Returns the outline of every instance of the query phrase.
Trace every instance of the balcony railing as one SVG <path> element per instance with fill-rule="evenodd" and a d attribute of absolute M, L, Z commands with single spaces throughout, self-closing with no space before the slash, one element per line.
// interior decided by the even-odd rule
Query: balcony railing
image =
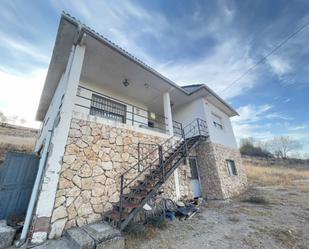
<path fill-rule="evenodd" d="M 132 126 L 136 126 L 147 129 L 152 130 L 158 131 L 164 133 L 168 133 L 169 131 L 167 121 L 167 117 L 143 108 L 139 107 L 118 99 L 90 89 L 80 85 L 77 94 L 77 103 L 75 103 L 75 106 L 83 108 L 88 109 L 87 113 L 91 115 L 100 117 L 116 121 L 122 123 L 131 124 Z M 174 134 L 181 136 L 182 128 L 182 124 L 178 122 L 173 120 L 173 128 Z"/>

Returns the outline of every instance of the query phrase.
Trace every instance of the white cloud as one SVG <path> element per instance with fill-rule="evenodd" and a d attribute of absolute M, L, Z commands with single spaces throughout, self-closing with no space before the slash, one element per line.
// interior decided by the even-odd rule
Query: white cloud
<path fill-rule="evenodd" d="M 292 70 L 292 68 L 288 61 L 283 59 L 278 56 L 273 55 L 267 59 L 267 62 L 270 67 L 271 71 L 280 77 L 281 77 L 291 72 Z"/>
<path fill-rule="evenodd" d="M 27 120 L 26 126 L 37 127 L 39 126 L 39 122 L 35 122 L 34 119 L 35 115 L 42 89 L 46 74 L 46 70 L 37 69 L 39 70 L 33 70 L 31 73 L 17 76 L 16 75 L 0 71 L 0 109 L 5 115 L 9 116 L 16 115 L 20 118 L 23 118 Z"/>
<path fill-rule="evenodd" d="M 277 112 L 272 112 L 273 106 L 269 104 L 259 105 L 260 106 L 252 105 L 246 105 L 241 107 L 237 109 L 239 116 L 233 117 L 232 122 L 234 129 L 235 134 L 238 140 L 244 137 L 252 137 L 263 140 L 268 139 L 274 136 L 274 135 L 271 131 L 275 124 L 275 120 L 291 120 L 291 118 L 287 116 Z"/>

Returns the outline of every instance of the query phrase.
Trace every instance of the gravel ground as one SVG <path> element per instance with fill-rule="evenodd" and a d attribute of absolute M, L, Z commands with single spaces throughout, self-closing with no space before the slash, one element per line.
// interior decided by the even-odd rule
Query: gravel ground
<path fill-rule="evenodd" d="M 130 237 L 126 238 L 126 249 L 140 248 L 144 249 L 175 248 L 188 248 L 192 249 L 197 248 L 233 248 L 237 249 L 244 248 L 265 248 L 269 249 L 282 248 L 309 249 L 309 189 L 308 182 L 305 186 L 291 187 L 252 187 L 242 198 L 247 200 L 253 197 L 262 197 L 262 202 L 260 199 L 252 198 L 250 203 L 242 200 L 232 200 L 228 202 L 213 202 L 209 203 L 202 209 L 200 213 L 195 215 L 191 220 L 170 222 L 166 228 L 161 230 L 157 229 L 153 230 L 142 240 Z M 252 201 L 261 202 L 263 203 L 254 203 Z"/>

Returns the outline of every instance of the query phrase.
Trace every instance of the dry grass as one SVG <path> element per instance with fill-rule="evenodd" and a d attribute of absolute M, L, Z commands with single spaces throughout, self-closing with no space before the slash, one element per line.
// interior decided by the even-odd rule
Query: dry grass
<path fill-rule="evenodd" d="M 275 167 L 265 167 L 249 165 L 244 165 L 249 182 L 256 184 L 267 186 L 272 185 L 286 186 L 295 185 L 296 182 L 300 180 L 308 180 L 309 178 L 309 170 L 293 169 L 289 168 Z"/>

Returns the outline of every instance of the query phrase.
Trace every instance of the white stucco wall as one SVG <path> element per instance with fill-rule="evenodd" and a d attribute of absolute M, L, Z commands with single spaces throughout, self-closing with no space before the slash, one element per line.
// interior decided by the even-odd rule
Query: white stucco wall
<path fill-rule="evenodd" d="M 221 110 L 211 103 L 205 98 L 200 98 L 193 101 L 173 111 L 173 119 L 178 121 L 182 123 L 184 127 L 191 122 L 197 118 L 199 118 L 206 121 L 210 138 L 210 141 L 227 146 L 233 148 L 237 148 L 236 140 L 234 134 L 229 116 L 223 112 Z M 217 114 L 221 118 L 223 126 L 223 130 L 216 128 L 213 123 L 213 118 L 211 113 Z"/>
<path fill-rule="evenodd" d="M 203 106 L 203 99 L 201 98 L 196 100 L 195 100 L 186 105 L 174 110 L 172 110 L 173 118 L 175 120 L 182 123 L 183 127 L 184 127 L 190 123 L 194 120 L 198 118 L 205 120 L 206 119 L 205 114 L 205 112 Z"/>
<path fill-rule="evenodd" d="M 229 116 L 223 112 L 221 110 L 211 103 L 206 99 L 203 100 L 205 106 L 206 122 L 207 122 L 210 139 L 212 142 L 224 145 L 228 147 L 235 148 L 237 148 L 237 145 L 233 130 Z M 213 121 L 212 113 L 213 113 L 221 118 L 223 129 L 216 128 L 214 124 L 213 123 L 214 119 Z"/>

